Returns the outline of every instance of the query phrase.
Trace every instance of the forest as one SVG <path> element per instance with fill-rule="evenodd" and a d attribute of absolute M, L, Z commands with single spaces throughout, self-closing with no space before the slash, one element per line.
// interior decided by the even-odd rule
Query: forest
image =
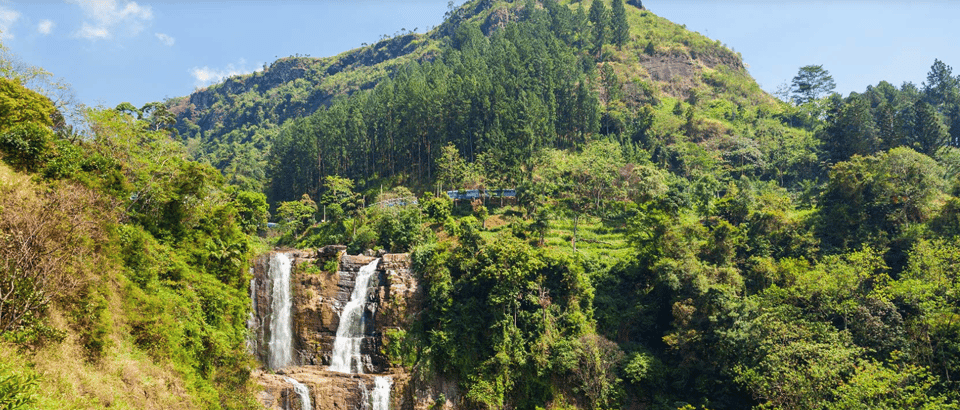
<path fill-rule="evenodd" d="M 787 91 L 770 96 L 752 80 L 739 55 L 722 44 L 656 16 L 637 1 L 476 0 L 449 11 L 445 22 L 426 35 L 405 34 L 424 49 L 398 63 L 378 62 L 325 103 L 306 113 L 307 81 L 294 80 L 260 96 L 211 87 L 223 116 L 217 125 L 205 128 L 183 111 L 186 100 L 85 109 L 82 129 L 67 124 L 62 106 L 24 84 L 44 71 L 0 64 L 0 254 L 0 408 L 258 408 L 250 372 L 256 365 L 246 348 L 250 259 L 274 247 L 309 249 L 343 243 L 351 254 L 380 249 L 410 253 L 426 303 L 411 327 L 387 334 L 384 351 L 393 365 L 423 379 L 453 379 L 462 392 L 462 409 L 960 409 L 960 254 L 960 79 L 944 61 L 934 60 L 923 84 L 882 82 L 846 96 L 834 92 L 833 78 L 823 65 L 800 66 Z M 452 200 L 445 191 L 491 192 L 474 201 Z M 695 67 L 678 75 L 662 75 L 655 62 Z M 235 84 L 269 75 L 269 71 L 231 80 Z M 283 114 L 284 101 L 300 108 Z"/>

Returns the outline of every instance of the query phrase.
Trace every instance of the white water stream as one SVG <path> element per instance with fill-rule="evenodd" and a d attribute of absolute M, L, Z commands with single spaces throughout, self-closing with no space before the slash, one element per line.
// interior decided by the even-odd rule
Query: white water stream
<path fill-rule="evenodd" d="M 284 379 L 294 387 L 294 390 L 301 399 L 301 410 L 312 410 L 312 406 L 311 401 L 309 394 L 309 390 L 307 386 L 290 377 L 284 377 Z"/>
<path fill-rule="evenodd" d="M 392 378 L 388 376 L 377 376 L 375 379 L 375 387 L 370 397 L 371 410 L 389 410 L 390 400 L 390 393 L 392 385 Z"/>
<path fill-rule="evenodd" d="M 272 283 L 272 296 L 270 330 L 267 355 L 268 366 L 272 369 L 276 370 L 288 365 L 292 362 L 292 334 L 291 311 L 292 305 L 290 287 L 291 258 L 287 253 L 273 253 L 269 262 L 269 268 L 267 274 Z"/>
<path fill-rule="evenodd" d="M 341 314 L 331 357 L 330 371 L 363 374 L 363 362 L 360 350 L 363 334 L 363 314 L 366 304 L 369 281 L 376 270 L 379 258 L 360 268 L 357 274 L 354 287 L 350 299 L 344 307 Z"/>

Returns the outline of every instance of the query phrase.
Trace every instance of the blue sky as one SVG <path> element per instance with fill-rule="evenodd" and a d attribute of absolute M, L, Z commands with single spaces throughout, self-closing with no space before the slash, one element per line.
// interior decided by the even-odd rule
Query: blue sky
<path fill-rule="evenodd" d="M 72 85 L 81 103 L 112 107 L 126 100 L 137 105 L 183 95 L 232 74 L 248 73 L 285 56 L 298 54 L 318 57 L 334 55 L 406 29 L 422 32 L 440 23 L 447 8 L 447 0 L 322 1 L 188 0 L 153 1 L 149 0 L 54 0 L 0 1 L 0 29 L 4 46 L 26 63 L 42 67 Z M 953 21 L 960 15 L 960 1 L 905 2 L 847 1 L 838 2 L 741 0 L 737 1 L 645 0 L 644 5 L 655 13 L 722 42 L 741 53 L 752 75 L 770 93 L 794 76 L 801 65 L 821 64 L 834 75 L 838 92 L 860 91 L 884 79 L 897 85 L 908 80 L 920 85 L 935 57 L 960 68 L 960 26 Z"/>

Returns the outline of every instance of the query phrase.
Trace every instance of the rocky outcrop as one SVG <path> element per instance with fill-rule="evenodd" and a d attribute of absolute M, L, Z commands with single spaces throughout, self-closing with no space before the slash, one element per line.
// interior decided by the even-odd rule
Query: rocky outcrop
<path fill-rule="evenodd" d="M 329 356 L 332 349 L 339 321 L 339 307 L 343 306 L 349 298 L 349 294 L 343 295 L 341 288 L 346 279 L 341 271 L 324 271 L 322 265 L 318 266 L 318 261 L 314 256 L 295 259 L 292 280 L 294 298 L 293 309 L 294 343 L 300 365 L 328 366 L 330 362 Z"/>
<path fill-rule="evenodd" d="M 679 51 L 658 52 L 653 55 L 640 54 L 639 59 L 640 64 L 648 74 L 651 79 L 661 83 L 661 90 L 676 97 L 687 98 L 691 89 L 698 86 L 697 82 L 705 68 L 714 69 L 719 66 L 725 66 L 733 71 L 745 72 L 746 70 L 740 58 L 735 53 L 725 48 L 717 47 L 699 51 L 692 50 L 688 53 Z"/>
<path fill-rule="evenodd" d="M 341 255 L 337 272 L 324 272 L 318 264 L 319 260 L 314 257 L 296 259 L 294 273 L 294 323 L 295 343 L 299 356 L 299 363 L 304 365 L 329 366 L 333 344 L 339 324 L 339 314 L 350 298 L 359 269 L 374 260 L 374 257 Z M 377 274 L 370 280 L 370 286 L 378 289 L 373 292 L 367 292 L 370 296 L 364 314 L 365 327 L 362 332 L 365 336 L 361 345 L 361 352 L 365 357 L 365 373 L 383 373 L 389 366 L 386 359 L 381 353 L 381 333 L 376 326 L 378 308 L 382 305 L 381 298 L 389 297 L 389 290 L 381 290 L 389 287 L 384 280 L 385 271 L 378 269 Z"/>
<path fill-rule="evenodd" d="M 276 252 L 270 252 L 259 257 L 254 261 L 251 270 L 252 275 L 250 294 L 252 301 L 252 308 L 251 315 L 248 321 L 248 328 L 251 332 L 251 338 L 248 342 L 250 350 L 258 359 L 261 363 L 265 363 L 267 359 L 267 342 L 270 338 L 270 327 L 271 321 L 270 308 L 273 302 L 272 291 L 272 282 L 267 278 L 270 256 Z M 306 256 L 306 251 L 285 251 L 291 253 L 292 258 L 302 258 Z"/>
<path fill-rule="evenodd" d="M 312 366 L 287 367 L 274 374 L 256 371 L 252 376 L 262 389 L 258 396 L 259 401 L 268 409 L 275 410 L 300 409 L 300 398 L 295 392 L 292 385 L 286 381 L 284 377 L 292 378 L 308 387 L 313 408 L 317 410 L 350 410 L 367 408 L 364 404 L 374 387 L 374 378 L 378 375 L 358 374 L 346 374 L 328 371 L 321 367 Z M 402 394 L 393 394 L 391 408 L 396 409 L 404 408 L 400 400 Z M 388 375 L 394 379 L 394 385 L 409 385 L 406 377 L 402 375 Z"/>
<path fill-rule="evenodd" d="M 378 289 L 379 310 L 376 320 L 377 331 L 382 334 L 389 328 L 400 328 L 407 329 L 412 323 L 417 313 L 421 310 L 423 293 L 413 274 L 409 254 L 385 254 L 381 259 L 379 269 L 382 273 L 383 286 Z"/>
<path fill-rule="evenodd" d="M 293 316 L 295 365 L 272 372 L 256 370 L 251 377 L 263 388 L 257 398 L 268 409 L 299 409 L 301 401 L 294 388 L 284 377 L 290 377 L 309 387 L 313 409 L 350 410 L 364 408 L 365 393 L 373 390 L 375 376 L 389 375 L 393 380 L 391 409 L 419 410 L 455 408 L 461 399 L 456 381 L 432 376 L 413 378 L 402 368 L 393 367 L 383 352 L 384 335 L 391 329 L 409 329 L 422 307 L 423 292 L 413 273 L 409 254 L 381 254 L 376 274 L 370 280 L 365 319 L 364 338 L 360 350 L 365 357 L 365 374 L 346 374 L 327 371 L 342 308 L 349 301 L 358 271 L 377 257 L 345 255 L 345 247 L 324 247 L 315 252 L 290 251 L 293 261 L 291 284 L 293 291 Z M 271 300 L 266 277 L 269 258 L 269 253 L 256 260 L 253 268 L 252 293 L 254 312 L 250 320 L 252 333 L 251 348 L 263 363 L 266 359 Z M 337 260 L 336 270 L 324 270 L 331 260 Z"/>

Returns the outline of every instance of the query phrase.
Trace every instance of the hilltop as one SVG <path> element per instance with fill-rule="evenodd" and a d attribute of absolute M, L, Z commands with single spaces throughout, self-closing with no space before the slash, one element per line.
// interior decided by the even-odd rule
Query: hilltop
<path fill-rule="evenodd" d="M 477 27 L 486 38 L 529 20 L 532 14 L 525 12 L 528 5 L 545 12 L 544 17 L 552 20 L 544 27 L 562 42 L 561 46 L 582 62 L 572 68 L 583 74 L 567 73 L 574 88 L 581 74 L 595 98 L 600 122 L 597 131 L 606 134 L 647 134 L 670 145 L 675 135 L 684 134 L 710 149 L 745 143 L 726 141 L 736 134 L 753 134 L 743 123 L 742 116 L 773 116 L 786 108 L 762 90 L 750 76 L 739 55 L 722 44 L 655 15 L 652 11 L 637 7 L 639 2 L 629 2 L 625 9 L 630 38 L 621 44 L 592 45 L 588 13 L 592 2 L 538 2 L 475 0 L 449 11 L 444 22 L 427 33 L 406 33 L 331 57 L 317 58 L 294 56 L 283 58 L 255 73 L 230 78 L 185 97 L 175 98 L 165 102 L 177 116 L 177 129 L 195 157 L 208 161 L 225 173 L 231 181 L 258 191 L 270 184 L 265 158 L 284 123 L 329 108 L 334 102 L 360 92 L 372 92 L 377 85 L 396 77 L 404 68 L 436 61 L 447 50 L 463 48 L 456 34 L 465 27 Z M 698 118 L 688 122 L 685 110 L 692 104 Z M 653 131 L 638 129 L 648 122 Z M 414 184 L 430 185 L 428 181 L 418 179 Z M 544 73 L 532 73 L 534 78 Z"/>

